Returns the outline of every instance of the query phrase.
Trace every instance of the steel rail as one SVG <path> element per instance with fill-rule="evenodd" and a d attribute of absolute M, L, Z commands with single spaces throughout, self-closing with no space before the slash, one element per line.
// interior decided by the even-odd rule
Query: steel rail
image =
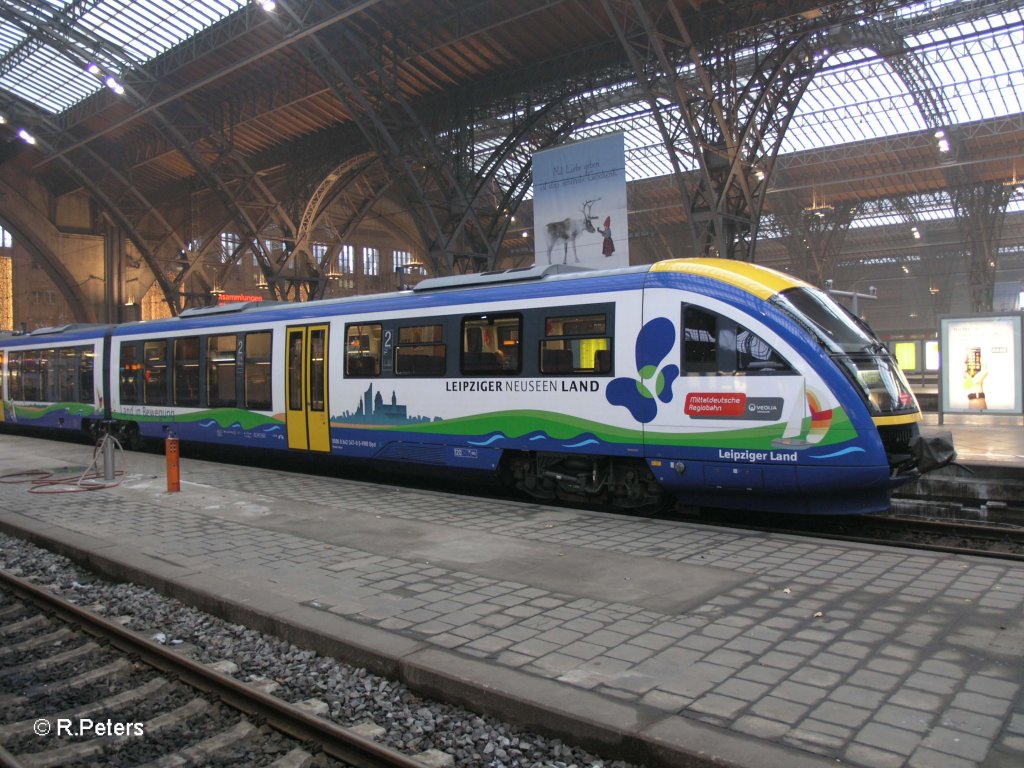
<path fill-rule="evenodd" d="M 863 527 L 866 533 L 846 533 L 838 530 L 838 521 L 833 518 L 818 517 L 808 521 L 794 521 L 790 525 L 747 523 L 730 519 L 703 519 L 702 523 L 732 529 L 784 534 L 861 544 L 868 544 L 1024 562 L 1024 529 L 1008 527 L 1004 528 L 981 524 L 975 521 L 935 520 L 880 515 L 853 518 L 851 522 L 843 521 L 843 525 Z M 968 540 L 971 536 L 996 542 L 1010 540 L 1023 548 L 1019 553 L 927 542 L 918 540 L 889 538 L 869 535 L 871 526 L 896 531 L 901 530 L 909 534 L 926 533 L 957 534 Z"/>
<path fill-rule="evenodd" d="M 261 717 L 272 727 L 296 739 L 314 743 L 330 756 L 359 768 L 423 768 L 423 763 L 308 713 L 282 700 L 247 685 L 76 605 L 45 589 L 0 570 L 0 584 L 21 597 L 126 653 L 137 656 L 149 665 L 175 676 L 191 687 L 217 695 L 223 703 L 246 714 Z M 0 753 L 0 766 L 10 756 Z M 12 758 L 11 766 L 18 766 L 16 758 Z"/>

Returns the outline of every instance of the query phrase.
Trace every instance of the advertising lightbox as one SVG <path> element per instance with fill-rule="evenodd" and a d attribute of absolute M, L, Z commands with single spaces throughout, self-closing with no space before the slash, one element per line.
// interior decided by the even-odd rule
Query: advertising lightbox
<path fill-rule="evenodd" d="M 1021 394 L 1021 315 L 1004 316 L 981 316 L 958 318 L 943 318 L 940 322 L 943 355 L 942 378 L 943 411 L 953 413 L 973 413 L 1018 414 L 1022 413 Z"/>

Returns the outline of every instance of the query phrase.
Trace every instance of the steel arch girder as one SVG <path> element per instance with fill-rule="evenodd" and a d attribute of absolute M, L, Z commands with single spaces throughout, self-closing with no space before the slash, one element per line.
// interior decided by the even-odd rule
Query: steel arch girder
<path fill-rule="evenodd" d="M 510 216 L 518 207 L 532 183 L 532 156 L 537 150 L 556 145 L 567 137 L 587 119 L 586 103 L 581 101 L 573 108 L 577 93 L 565 92 L 560 99 L 549 100 L 542 108 L 529 111 L 529 116 L 516 125 L 483 163 L 473 178 L 472 203 L 477 203 L 489 188 L 496 186 L 505 190 L 486 229 L 481 230 L 481 236 L 487 241 L 487 252 L 496 255 L 510 224 Z M 543 140 L 534 142 L 534 149 L 523 149 L 528 145 L 527 136 L 540 130 L 546 132 Z M 461 229 L 471 218 L 467 209 L 456 226 Z M 505 177 L 506 182 L 503 188 L 497 181 L 504 171 L 514 171 Z M 514 158 L 525 151 L 530 153 L 514 167 Z M 477 226 L 482 225 L 478 212 L 473 208 Z M 488 268 L 493 268 L 493 256 L 488 263 Z"/>
<path fill-rule="evenodd" d="M 8 209 L 0 217 L 15 236 L 25 247 L 32 257 L 43 269 L 67 302 L 77 322 L 95 323 L 97 318 L 85 299 L 74 279 L 61 262 L 60 258 L 34 235 L 34 230 Z"/>
<path fill-rule="evenodd" d="M 116 202 L 110 199 L 104 191 L 87 175 L 82 173 L 78 165 L 62 157 L 61 162 L 65 165 L 67 170 L 84 188 L 88 190 L 135 245 L 159 285 L 170 310 L 175 316 L 181 310 L 179 295 L 163 270 L 155 252 L 150 248 L 149 244 L 136 225 Z M 134 187 L 129 187 L 132 191 L 141 195 Z M 153 212 L 157 213 L 155 208 L 151 208 Z M 158 217 L 163 222 L 163 216 Z"/>
<path fill-rule="evenodd" d="M 691 230 L 699 247 L 708 252 L 713 246 L 720 255 L 753 260 L 759 220 L 771 171 L 787 126 L 809 82 L 820 69 L 826 45 L 835 48 L 871 47 L 894 61 L 905 62 L 893 70 L 905 80 L 926 120 L 938 120 L 945 110 L 927 76 L 927 68 L 917 61 L 895 33 L 879 24 L 858 25 L 854 34 L 836 35 L 827 28 L 815 29 L 780 41 L 742 87 L 714 80 L 674 4 L 667 2 L 658 6 L 672 21 L 674 34 L 662 34 L 642 0 L 601 0 L 628 53 L 639 81 L 648 89 L 650 106 L 666 143 L 683 199 L 689 210 Z M 676 146 L 660 101 L 667 96 L 681 115 L 692 150 L 688 154 Z M 684 154 L 696 159 L 700 171 L 694 181 L 686 181 L 678 158 Z M 678 73 L 682 62 L 694 64 L 697 82 L 689 86 Z M 734 59 L 721 69 L 736 76 L 739 72 Z M 718 94 L 737 94 L 735 100 L 724 104 Z"/>
<path fill-rule="evenodd" d="M 792 195 L 784 212 L 774 211 L 774 217 L 783 232 L 783 241 L 798 275 L 820 286 L 829 275 L 834 259 L 839 253 L 850 226 L 861 210 L 862 203 L 847 203 L 836 205 L 832 212 L 819 216 L 805 212 L 796 196 Z"/>
<path fill-rule="evenodd" d="M 147 238 L 142 235 L 138 225 L 150 217 L 158 223 L 163 233 L 157 247 L 167 247 L 167 243 L 177 238 L 174 228 L 164 218 L 158 209 L 115 167 L 102 156 L 88 147 L 80 149 L 80 158 L 77 162 L 67 155 L 59 155 L 58 160 L 68 174 L 90 193 L 116 224 L 122 228 L 154 275 L 173 314 L 180 311 L 176 291 L 161 267 L 156 252 Z M 107 180 L 117 185 L 122 200 L 130 197 L 136 201 L 138 210 L 143 211 L 137 222 L 132 219 L 121 202 L 112 198 L 101 184 Z M 33 108 L 18 107 L 24 110 L 28 121 L 59 138 L 63 133 L 50 119 Z M 50 153 L 54 153 L 54 146 L 50 138 L 37 131 L 37 144 Z M 93 174 L 82 168 L 86 161 L 99 171 Z M 179 237 L 177 243 L 183 245 Z"/>
<path fill-rule="evenodd" d="M 1007 206 L 1013 194 L 1013 188 L 1000 182 L 977 184 L 965 184 L 950 191 L 950 197 L 964 241 L 969 245 L 969 287 L 972 312 L 991 312 L 993 305 L 997 253 Z"/>
<path fill-rule="evenodd" d="M 381 113 L 359 86 L 348 71 L 331 53 L 317 35 L 313 34 L 306 39 L 311 45 L 299 45 L 302 54 L 339 101 L 346 106 L 353 120 L 371 147 L 392 170 L 397 176 L 405 178 L 419 205 L 414 207 L 414 217 L 418 223 L 422 239 L 428 244 L 439 240 L 443 232 L 439 222 L 434 215 L 427 196 L 416 175 L 405 159 L 398 136 L 392 131 Z M 362 46 L 350 36 L 346 36 L 346 41 L 367 60 L 371 58 Z M 441 275 L 440 264 L 435 264 L 436 273 Z"/>
<path fill-rule="evenodd" d="M 331 52 L 317 34 L 309 35 L 301 49 L 306 58 L 339 100 L 345 105 L 371 147 L 405 180 L 418 204 L 414 215 L 436 274 L 451 272 L 454 258 L 451 247 L 460 230 L 459 226 L 448 232 L 436 215 L 422 182 L 405 158 L 402 141 L 414 136 L 424 151 L 423 165 L 426 173 L 433 175 L 446 201 L 476 220 L 475 232 L 484 231 L 472 207 L 473 199 L 452 172 L 430 132 L 396 85 L 388 87 L 392 80 L 378 59 L 370 55 L 365 46 L 344 27 L 339 31 L 348 50 L 367 65 L 381 91 L 374 100 L 358 86 L 350 73 Z M 496 255 L 491 243 L 485 243 L 486 257 L 492 264 Z M 377 108 L 375 101 L 387 108 Z"/>
<path fill-rule="evenodd" d="M 241 226 L 243 239 L 258 257 L 267 260 L 257 235 L 247 215 L 234 198 L 228 185 L 160 109 L 152 108 L 146 113 L 156 118 L 159 128 L 172 142 L 197 172 L 221 197 L 222 202 Z M 88 61 L 98 52 L 102 52 L 112 61 L 122 63 L 126 71 L 141 73 L 135 62 L 126 59 L 121 52 L 108 50 L 106 42 L 77 30 L 75 40 L 52 37 L 51 42 L 71 57 Z M 141 239 L 127 217 L 105 195 L 101 195 L 112 216 L 125 230 L 140 249 L 164 290 L 166 300 L 173 313 L 178 306 L 177 297 L 170 294 L 168 281 L 145 242 Z M 149 107 L 149 96 L 142 94 L 140 89 L 146 87 L 151 93 L 156 83 L 142 75 L 142 80 L 124 83 L 126 92 L 144 107 Z M 51 155 L 55 155 L 80 183 L 95 194 L 96 187 L 76 169 L 66 151 L 59 151 L 50 143 L 47 148 Z M 193 110 L 188 110 L 192 118 L 205 128 L 206 135 L 217 139 L 217 133 Z M 257 175 L 243 163 L 243 174 L 252 180 Z M 81 150 L 92 156 L 97 154 L 84 145 Z M 272 200 L 268 206 L 280 209 L 280 204 Z M 64 132 L 58 130 L 56 135 L 63 138 Z M 265 186 L 259 189 L 265 193 Z"/>
<path fill-rule="evenodd" d="M 157 118 L 161 130 L 178 149 L 204 182 L 215 192 L 230 217 L 240 226 L 238 234 L 242 242 L 266 268 L 272 268 L 272 261 L 264 248 L 259 236 L 260 229 L 245 210 L 246 205 L 227 179 L 203 155 L 158 108 L 149 113 Z M 255 171 L 207 124 L 195 111 L 190 109 L 188 114 L 203 123 L 208 130 L 207 138 L 222 142 L 219 165 L 229 161 L 239 166 L 235 178 L 240 182 L 238 192 L 244 191 L 251 183 L 263 199 L 250 204 L 284 219 L 282 228 L 294 233 L 294 225 L 283 211 L 283 206 L 274 197 Z"/>
<path fill-rule="evenodd" d="M 138 63 L 128 59 L 122 51 L 110 50 L 106 41 L 75 29 L 75 40 L 63 39 L 51 35 L 51 41 L 70 57 L 88 61 L 100 52 L 112 62 L 119 62 L 125 71 L 133 74 L 123 82 L 126 91 L 143 109 L 147 116 L 155 119 L 157 129 L 172 143 L 203 180 L 218 194 L 222 203 L 239 225 L 241 238 L 259 259 L 269 262 L 251 220 L 228 183 L 212 164 L 206 161 L 197 147 L 198 142 L 191 142 L 162 110 L 150 103 L 159 83 L 145 73 Z M 284 226 L 294 231 L 281 206 L 246 162 L 231 149 L 230 142 L 217 131 L 195 110 L 186 105 L 185 110 L 189 119 L 202 128 L 201 135 L 212 143 L 221 163 L 229 159 L 239 167 L 237 177 L 243 180 L 242 189 L 252 184 L 265 199 L 256 203 L 262 207 L 273 211 L 284 219 Z M 51 147 L 51 153 L 58 155 L 65 164 L 69 162 L 64 152 L 55 153 Z M 176 302 L 168 301 L 173 310 Z"/>
<path fill-rule="evenodd" d="M 332 202 L 342 195 L 353 185 L 360 181 L 365 181 L 375 167 L 384 163 L 378 155 L 371 154 L 347 160 L 328 173 L 313 192 L 302 215 L 299 232 L 296 239 L 295 256 L 303 255 L 314 264 L 318 279 L 311 283 L 309 294 L 310 299 L 322 297 L 326 289 L 326 275 L 330 262 L 337 254 L 337 248 L 329 248 L 323 259 L 317 261 L 310 246 L 313 230 Z M 394 179 L 386 176 L 379 185 L 370 188 L 338 234 L 340 246 L 348 238 L 393 185 Z M 270 279 L 279 279 L 280 271 Z"/>

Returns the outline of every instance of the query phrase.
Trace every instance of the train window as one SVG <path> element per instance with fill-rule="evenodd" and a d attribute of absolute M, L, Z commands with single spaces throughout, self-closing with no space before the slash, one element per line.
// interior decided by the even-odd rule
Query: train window
<path fill-rule="evenodd" d="M 174 338 L 173 347 L 173 387 L 174 399 L 173 404 L 177 406 L 198 406 L 200 391 L 200 372 L 199 363 L 200 341 L 199 337 Z"/>
<path fill-rule="evenodd" d="M 134 404 L 139 403 L 139 385 L 142 366 L 139 357 L 138 345 L 133 342 L 122 342 L 120 349 L 120 368 L 119 372 L 120 390 L 120 403 L 125 404 Z"/>
<path fill-rule="evenodd" d="M 367 377 L 380 375 L 381 367 L 381 348 L 382 328 L 380 324 L 347 325 L 346 330 L 345 377 Z"/>
<path fill-rule="evenodd" d="M 326 328 L 312 328 L 309 332 L 309 343 L 308 347 L 309 355 L 309 411 L 324 412 L 326 399 L 325 386 L 326 379 L 325 372 L 327 349 Z"/>
<path fill-rule="evenodd" d="M 865 352 L 873 349 L 878 341 L 867 327 L 851 313 L 828 296 L 814 289 L 794 288 L 785 291 L 772 300 L 805 327 L 809 325 L 816 337 L 834 353 L 844 354 Z"/>
<path fill-rule="evenodd" d="M 501 316 L 481 316 L 464 318 L 462 324 L 462 354 L 461 367 L 463 373 L 479 375 L 511 374 L 519 372 L 521 365 L 520 347 L 522 320 L 519 315 L 505 315 Z"/>
<path fill-rule="evenodd" d="M 304 410 L 303 400 L 302 371 L 302 354 L 304 343 L 304 334 L 301 329 L 289 330 L 288 339 L 288 361 L 287 365 L 288 377 L 288 390 L 289 410 L 298 411 Z"/>
<path fill-rule="evenodd" d="M 54 349 L 38 350 L 39 363 L 40 399 L 47 402 L 56 402 L 57 388 L 57 355 Z"/>
<path fill-rule="evenodd" d="M 237 405 L 236 388 L 236 349 L 237 337 L 233 334 L 207 336 L 206 365 L 207 405 L 211 407 L 233 407 Z"/>
<path fill-rule="evenodd" d="M 23 400 L 23 392 L 21 372 L 21 368 L 23 356 L 21 352 L 11 352 L 7 361 L 7 370 L 8 398 L 11 400 Z"/>
<path fill-rule="evenodd" d="M 398 344 L 395 350 L 395 374 L 400 375 L 425 376 L 443 376 L 446 369 L 446 347 L 444 343 L 443 328 L 441 324 L 401 327 L 398 333 Z"/>
<path fill-rule="evenodd" d="M 687 373 L 718 373 L 717 350 L 717 315 L 692 307 L 686 307 L 684 311 L 683 328 L 683 370 Z"/>
<path fill-rule="evenodd" d="M 270 331 L 246 333 L 244 344 L 244 406 L 252 410 L 270 410 L 272 406 L 271 401 L 271 365 L 272 335 Z"/>
<path fill-rule="evenodd" d="M 755 333 L 737 324 L 729 318 L 710 311 L 687 305 L 683 312 L 683 338 L 682 367 L 685 374 L 713 374 L 726 375 L 768 373 L 789 371 L 790 367 L 772 347 Z"/>
<path fill-rule="evenodd" d="M 741 326 L 736 326 L 735 339 L 736 361 L 735 369 L 739 372 L 748 373 L 767 372 L 788 371 L 789 367 L 782 358 L 770 345 L 757 335 Z"/>
<path fill-rule="evenodd" d="M 546 319 L 546 336 L 603 336 L 606 332 L 606 319 L 604 315 L 556 317 Z"/>
<path fill-rule="evenodd" d="M 42 401 L 42 392 L 41 379 L 39 369 L 39 350 L 29 350 L 24 352 L 22 364 L 22 375 L 23 399 L 29 401 Z"/>
<path fill-rule="evenodd" d="M 94 382 L 95 354 L 92 348 L 88 347 L 82 347 L 79 359 L 78 382 L 78 398 L 80 402 L 87 403 L 94 403 Z"/>
<path fill-rule="evenodd" d="M 167 405 L 167 384 L 168 380 L 167 359 L 167 340 L 152 340 L 144 342 L 143 357 L 143 402 L 148 405 Z"/>
<path fill-rule="evenodd" d="M 540 372 L 547 374 L 567 373 L 576 374 L 601 374 L 610 373 L 612 369 L 611 340 L 606 334 L 607 320 L 604 314 L 582 316 L 550 317 L 545 320 L 545 338 L 540 341 Z"/>
<path fill-rule="evenodd" d="M 77 377 L 80 352 L 80 348 L 74 347 L 66 347 L 58 350 L 57 367 L 57 400 L 64 402 L 74 402 L 78 400 L 77 385 Z"/>

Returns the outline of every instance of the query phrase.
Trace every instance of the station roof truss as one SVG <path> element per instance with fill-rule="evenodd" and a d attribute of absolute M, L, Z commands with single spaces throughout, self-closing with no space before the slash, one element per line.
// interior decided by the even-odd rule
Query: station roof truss
<path fill-rule="evenodd" d="M 521 236 L 510 219 L 530 197 L 530 156 L 539 149 L 622 130 L 625 135 L 632 208 L 645 228 L 674 227 L 690 234 L 692 249 L 807 269 L 786 243 L 817 241 L 813 280 L 840 262 L 834 250 L 848 231 L 889 226 L 923 227 L 944 220 L 1004 221 L 1008 233 L 1024 232 L 1024 21 L 1020 0 L 847 0 L 825 4 L 803 0 L 472 0 L 7 0 L 0 8 L 0 157 L 42 176 L 57 193 L 84 186 L 137 246 L 173 307 L 184 283 L 212 259 L 220 265 L 210 284 L 248 254 L 279 299 L 316 297 L 342 240 L 374 211 L 423 245 L 434 275 L 492 268 L 506 238 Z M 168 220 L 166 202 L 189 199 L 187 220 Z M 210 200 L 220 215 L 201 217 Z"/>

